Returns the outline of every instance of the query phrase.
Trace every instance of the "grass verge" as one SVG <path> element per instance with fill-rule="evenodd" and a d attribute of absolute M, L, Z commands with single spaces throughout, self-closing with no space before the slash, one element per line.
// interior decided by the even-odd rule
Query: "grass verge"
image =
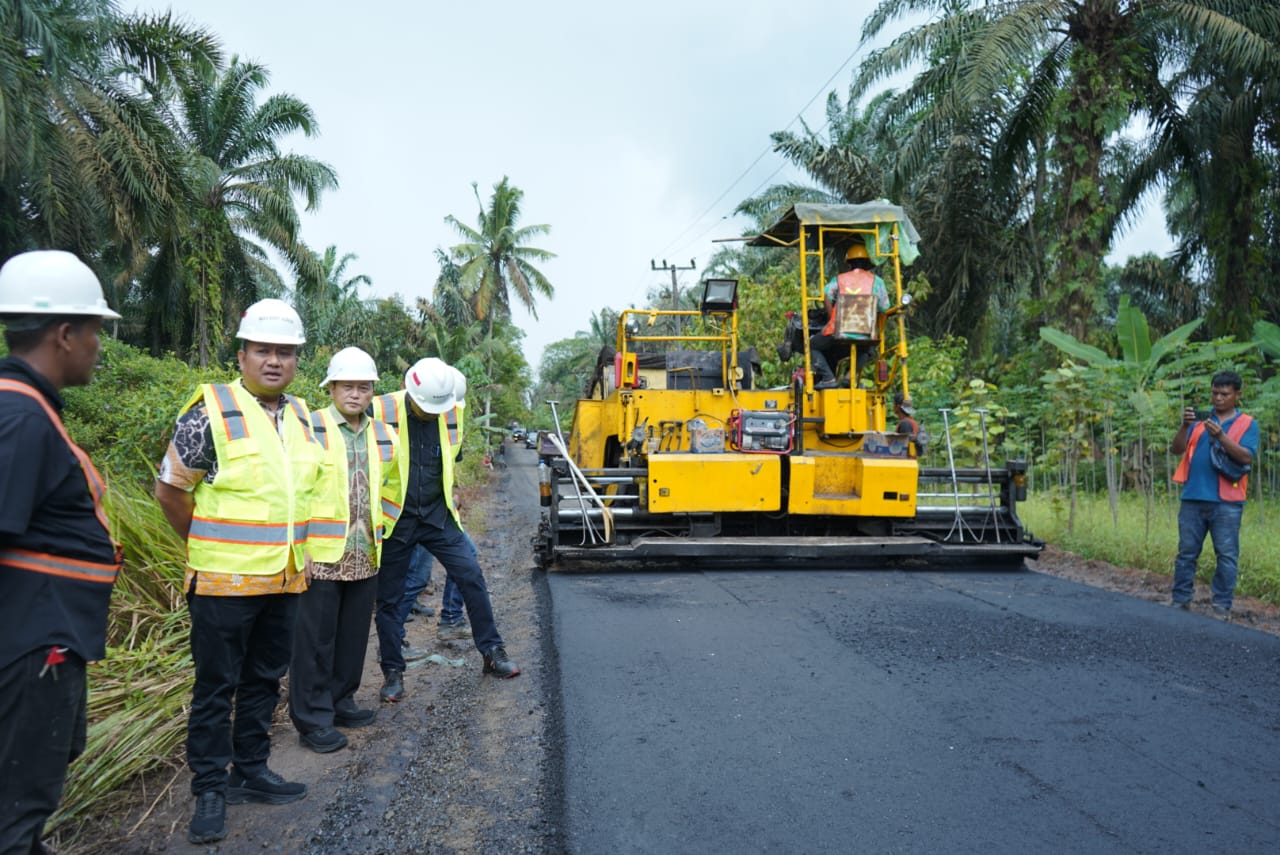
<path fill-rule="evenodd" d="M 1171 575 L 1178 544 L 1177 521 L 1178 499 L 1168 496 L 1156 497 L 1149 502 L 1141 496 L 1122 494 L 1114 517 L 1106 495 L 1078 495 L 1074 521 L 1070 525 L 1070 509 L 1066 495 L 1039 493 L 1018 507 L 1021 519 L 1036 536 L 1084 557 Z M 1237 593 L 1280 606 L 1280 555 L 1272 546 L 1270 530 L 1280 509 L 1275 503 L 1248 501 L 1242 522 Z M 1213 573 L 1216 560 L 1211 539 L 1207 538 L 1198 565 L 1197 578 L 1207 584 Z"/>

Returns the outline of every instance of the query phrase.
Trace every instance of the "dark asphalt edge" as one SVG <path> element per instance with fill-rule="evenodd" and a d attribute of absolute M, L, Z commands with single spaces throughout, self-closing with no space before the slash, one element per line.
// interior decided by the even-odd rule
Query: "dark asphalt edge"
<path fill-rule="evenodd" d="M 566 730 L 559 658 L 554 636 L 554 611 L 547 571 L 532 566 L 529 571 L 534 592 L 538 620 L 542 674 L 541 700 L 545 711 L 543 744 L 546 750 L 540 785 L 546 798 L 545 817 L 550 826 L 542 836 L 549 853 L 569 853 L 566 820 L 567 815 L 565 761 Z"/>

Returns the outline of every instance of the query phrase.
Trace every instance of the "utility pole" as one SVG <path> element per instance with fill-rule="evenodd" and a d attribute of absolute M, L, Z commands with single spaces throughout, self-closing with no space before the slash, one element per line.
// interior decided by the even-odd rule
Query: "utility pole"
<path fill-rule="evenodd" d="M 669 265 L 665 258 L 660 268 L 651 258 L 651 269 L 655 271 L 671 271 L 671 288 L 672 310 L 679 310 L 679 299 L 677 277 L 677 271 L 696 269 L 695 259 L 691 259 L 689 266 Z M 675 323 L 675 335 L 681 335 L 681 317 L 675 315 L 673 319 Z"/>

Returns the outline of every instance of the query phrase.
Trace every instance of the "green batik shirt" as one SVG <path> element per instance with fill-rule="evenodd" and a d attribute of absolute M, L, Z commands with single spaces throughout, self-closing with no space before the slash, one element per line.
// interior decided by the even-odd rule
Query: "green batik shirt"
<path fill-rule="evenodd" d="M 316 562 L 313 568 L 313 578 L 332 581 L 358 581 L 377 574 L 371 514 L 371 495 L 368 452 L 365 432 L 370 429 L 370 420 L 362 413 L 359 429 L 353 430 L 340 412 L 331 404 L 327 410 L 339 427 L 339 434 L 343 437 L 347 460 L 349 492 L 349 525 L 344 555 L 338 562 L 331 564 Z"/>

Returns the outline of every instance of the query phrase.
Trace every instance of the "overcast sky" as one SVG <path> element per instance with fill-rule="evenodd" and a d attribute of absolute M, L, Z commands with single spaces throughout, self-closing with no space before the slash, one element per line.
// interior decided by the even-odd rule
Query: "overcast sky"
<path fill-rule="evenodd" d="M 272 76 L 269 92 L 291 92 L 312 106 L 321 125 L 318 139 L 289 138 L 286 148 L 322 159 L 337 170 L 341 187 L 304 218 L 303 239 L 318 251 L 330 244 L 359 256 L 347 271 L 372 277 L 372 295 L 428 296 L 438 270 L 432 251 L 460 240 L 443 218 L 450 213 L 469 225 L 476 222 L 475 181 L 484 202 L 503 175 L 524 191 L 522 225 L 547 224 L 552 231 L 534 244 L 559 256 L 539 266 L 557 290 L 553 301 L 539 300 L 537 321 L 517 307 L 514 320 L 526 333 L 525 356 L 536 371 L 543 347 L 587 328 L 593 311 L 642 303 L 649 288 L 670 284 L 670 274 L 650 271 L 650 259 L 699 267 L 679 274 L 682 288 L 694 285 L 718 238 L 738 235 L 743 225 L 729 216 L 738 202 L 771 183 L 799 177 L 769 150 L 769 133 L 788 127 L 799 113 L 816 129 L 822 127 L 826 92 L 845 92 L 862 52 L 852 58 L 873 0 L 826 4 L 819 16 L 793 4 L 752 0 L 651 0 L 633 5 L 559 0 L 537 3 L 336 2 L 329 0 L 181 0 L 171 3 L 136 3 L 138 11 L 169 10 L 218 34 L 227 52 L 266 64 Z M 1118 255 L 1168 248 L 1157 218 L 1116 247 Z"/>

